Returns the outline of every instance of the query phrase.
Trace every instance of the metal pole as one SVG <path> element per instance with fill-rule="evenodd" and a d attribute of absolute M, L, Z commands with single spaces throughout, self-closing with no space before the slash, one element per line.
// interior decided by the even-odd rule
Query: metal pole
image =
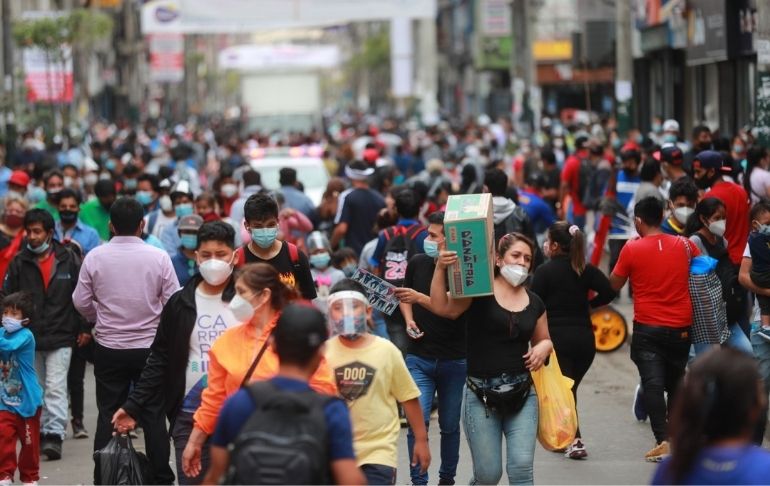
<path fill-rule="evenodd" d="M 760 144 L 765 147 L 770 147 L 770 0 L 757 0 L 756 4 L 757 10 L 757 30 L 755 34 L 755 44 L 757 52 L 756 110 L 756 120 L 754 124 L 759 131 L 758 138 Z"/>
<path fill-rule="evenodd" d="M 617 34 L 616 51 L 616 115 L 619 133 L 622 137 L 632 126 L 633 66 L 631 12 L 630 0 L 616 0 L 616 30 Z"/>
<path fill-rule="evenodd" d="M 9 160 L 15 150 L 16 131 L 15 126 L 15 108 L 13 63 L 13 42 L 11 32 L 11 9 L 10 0 L 2 0 L 2 18 L 0 22 L 2 33 L 2 47 L 3 69 L 2 87 L 3 97 L 6 103 L 3 129 L 5 136 L 6 152 L 7 158 Z"/>
<path fill-rule="evenodd" d="M 533 133 L 534 114 L 532 108 L 532 95 L 540 90 L 533 89 L 535 84 L 535 73 L 534 62 L 531 50 L 531 36 L 530 13 L 532 9 L 531 0 L 512 0 L 511 8 L 513 37 L 511 84 L 513 103 L 513 125 L 518 135 L 525 138 L 531 137 Z"/>

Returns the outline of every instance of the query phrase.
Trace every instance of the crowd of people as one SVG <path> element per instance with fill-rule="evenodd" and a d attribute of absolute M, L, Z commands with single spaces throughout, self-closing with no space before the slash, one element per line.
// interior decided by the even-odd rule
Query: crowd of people
<path fill-rule="evenodd" d="M 98 413 L 93 449 L 103 449 L 114 434 L 142 433 L 156 484 L 271 483 L 396 484 L 400 427 L 406 426 L 411 484 L 428 484 L 428 429 L 435 411 L 441 439 L 438 484 L 497 484 L 505 471 L 511 484 L 533 484 L 539 401 L 530 376 L 555 352 L 577 403 L 579 386 L 596 356 L 590 312 L 613 302 L 625 286 L 633 300 L 631 358 L 640 372 L 632 407 L 637 420 L 649 420 L 655 442 L 638 456 L 661 464 L 655 483 L 764 482 L 770 475 L 770 453 L 762 449 L 770 384 L 770 154 L 746 131 L 730 139 L 699 125 L 685 141 L 675 120 L 654 124 L 653 132 L 619 134 L 612 121 L 567 125 L 546 118 L 532 140 L 518 139 L 507 120 L 480 119 L 427 126 L 361 117 L 330 123 L 325 133 L 245 136 L 215 120 L 206 125 L 128 127 L 95 122 L 83 137 L 56 138 L 47 144 L 41 131 L 23 133 L 12 152 L 0 145 L 0 270 L 4 331 L 0 336 L 0 484 L 12 484 L 17 469 L 24 484 L 39 480 L 39 457 L 60 460 L 70 425 L 73 439 L 89 438 L 83 419 L 86 364 L 93 363 Z M 495 246 L 492 295 L 458 299 L 448 292 L 447 269 L 458 261 L 458 254 L 447 250 L 443 212 L 450 195 L 491 193 Z M 290 147 L 317 152 L 331 178 L 319 202 L 304 193 L 303 174 L 292 166 Z M 694 313 L 693 267 L 707 255 L 718 286 L 711 320 Z M 395 286 L 399 305 L 392 313 L 382 312 L 356 277 L 364 269 Z M 269 150 L 289 150 L 276 187 L 263 187 L 259 154 Z M 574 441 L 562 452 L 567 459 L 589 459 L 589 440 L 578 428 Z M 472 478 L 457 478 L 462 424 L 471 454 Z M 173 442 L 176 472 L 168 465 Z"/>

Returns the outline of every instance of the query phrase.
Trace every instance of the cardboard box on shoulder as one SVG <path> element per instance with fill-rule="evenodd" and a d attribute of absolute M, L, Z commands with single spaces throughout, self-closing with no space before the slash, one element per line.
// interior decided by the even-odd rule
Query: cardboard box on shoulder
<path fill-rule="evenodd" d="M 451 295 L 455 297 L 469 297 L 491 295 L 493 291 L 495 253 L 492 195 L 487 193 L 450 196 L 447 201 L 444 222 L 447 250 L 458 252 L 458 262 L 448 269 L 448 279 Z"/>

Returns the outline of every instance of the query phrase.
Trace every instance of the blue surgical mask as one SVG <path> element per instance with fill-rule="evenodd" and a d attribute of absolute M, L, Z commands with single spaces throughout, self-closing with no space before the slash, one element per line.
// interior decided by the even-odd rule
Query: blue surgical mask
<path fill-rule="evenodd" d="M 138 202 L 144 206 L 146 206 L 152 203 L 153 197 L 152 193 L 148 191 L 140 191 L 136 192 L 135 197 Z"/>
<path fill-rule="evenodd" d="M 637 144 L 642 144 L 643 140 L 644 142 L 644 137 L 642 134 L 638 134 L 635 138 Z"/>
<path fill-rule="evenodd" d="M 186 203 L 175 206 L 175 215 L 179 218 L 193 214 L 194 210 L 192 203 Z"/>
<path fill-rule="evenodd" d="M 677 141 L 677 136 L 674 134 L 665 134 L 663 137 L 663 141 L 666 143 L 676 143 Z"/>
<path fill-rule="evenodd" d="M 111 172 L 115 170 L 116 166 L 116 162 L 114 160 L 110 159 L 109 161 L 108 159 L 104 165 L 107 170 L 111 171 Z"/>
<path fill-rule="evenodd" d="M 320 269 L 324 269 L 328 267 L 330 262 L 331 257 L 328 252 L 324 252 L 326 253 L 322 253 L 310 255 L 309 260 L 310 264 L 315 268 Z"/>
<path fill-rule="evenodd" d="M 743 145 L 734 145 L 732 151 L 737 154 L 741 154 L 743 153 L 745 149 Z"/>
<path fill-rule="evenodd" d="M 28 242 L 27 244 L 27 248 L 33 253 L 37 255 L 40 255 L 45 253 L 49 248 L 50 244 L 48 240 L 44 241 L 39 247 L 33 248 Z"/>
<path fill-rule="evenodd" d="M 259 228 L 251 229 L 250 233 L 252 241 L 261 248 L 266 249 L 271 247 L 275 241 L 277 237 L 278 230 L 277 226 L 272 228 Z"/>
<path fill-rule="evenodd" d="M 652 124 L 652 131 L 655 133 L 660 133 L 662 129 L 662 125 L 659 123 L 656 123 Z"/>
<path fill-rule="evenodd" d="M 13 333 L 21 329 L 23 325 L 27 320 L 22 318 L 21 320 L 13 318 L 9 316 L 2 316 L 2 325 L 8 333 Z"/>
<path fill-rule="evenodd" d="M 346 277 L 350 278 L 354 275 L 358 268 L 358 265 L 355 263 L 351 263 L 347 265 L 345 265 L 342 269 L 342 270 Z"/>
<path fill-rule="evenodd" d="M 182 234 L 180 238 L 183 247 L 188 250 L 195 250 L 197 247 L 197 234 Z"/>
<path fill-rule="evenodd" d="M 130 190 L 135 190 L 137 186 L 138 182 L 136 179 L 127 179 L 124 181 L 124 185 L 125 189 Z"/>
<path fill-rule="evenodd" d="M 425 254 L 433 258 L 437 258 L 439 255 L 438 247 L 438 243 L 430 240 L 425 239 L 423 243 Z"/>
<path fill-rule="evenodd" d="M 761 234 L 766 236 L 770 236 L 770 225 L 759 225 L 759 227 L 756 231 Z"/>

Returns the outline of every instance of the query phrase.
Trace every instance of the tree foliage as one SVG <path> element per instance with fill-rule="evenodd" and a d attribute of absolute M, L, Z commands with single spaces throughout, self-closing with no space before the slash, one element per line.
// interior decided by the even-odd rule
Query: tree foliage
<path fill-rule="evenodd" d="M 62 45 L 68 45 L 74 48 L 89 49 L 93 44 L 111 36 L 113 28 L 113 19 L 108 15 L 96 10 L 80 8 L 63 15 L 17 21 L 13 27 L 13 36 L 17 45 L 28 47 L 37 47 L 55 56 L 62 55 Z"/>

